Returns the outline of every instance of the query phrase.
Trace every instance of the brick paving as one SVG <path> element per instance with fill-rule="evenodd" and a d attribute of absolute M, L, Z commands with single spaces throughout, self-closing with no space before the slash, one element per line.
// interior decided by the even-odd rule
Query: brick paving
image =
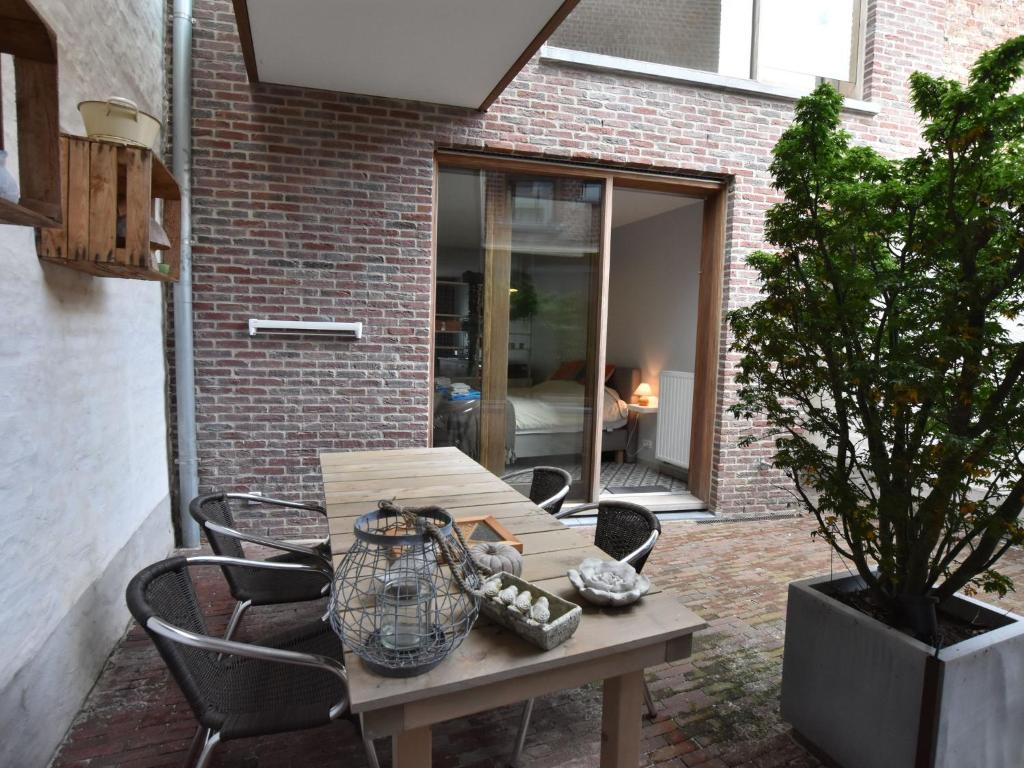
<path fill-rule="evenodd" d="M 809 538 L 812 524 L 807 517 L 713 523 L 665 523 L 665 532 L 645 571 L 660 585 L 676 593 L 710 623 L 697 637 L 692 658 L 648 671 L 649 683 L 660 708 L 658 719 L 644 722 L 641 765 L 662 768 L 770 768 L 820 765 L 794 741 L 778 713 L 786 586 L 793 579 L 828 572 L 832 563 L 826 546 Z M 180 766 L 195 728 L 191 713 L 145 634 L 134 625 L 114 653 L 76 720 L 54 762 L 54 768 L 122 766 L 128 768 Z M 598 763 L 601 696 L 599 684 L 537 700 L 524 763 L 531 768 L 588 768 Z M 218 750 L 211 765 L 219 768 L 334 765 L 356 768 L 366 765 L 360 746 L 348 724 L 338 723 L 320 729 L 228 743 Z M 505 765 L 513 740 L 519 707 L 507 707 L 444 724 L 434 729 L 434 763 L 441 768 L 482 768 Z M 240 639 L 266 631 L 277 624 L 316 614 L 317 604 L 300 607 L 251 610 L 239 634 Z M 197 585 L 214 630 L 225 626 L 231 601 L 214 570 Z M 1021 592 L 998 602 L 1011 610 L 1024 611 L 1024 553 L 1015 548 L 1004 561 L 1003 570 L 1023 586 Z M 377 747 L 384 766 L 390 764 L 390 745 L 380 739 Z"/>

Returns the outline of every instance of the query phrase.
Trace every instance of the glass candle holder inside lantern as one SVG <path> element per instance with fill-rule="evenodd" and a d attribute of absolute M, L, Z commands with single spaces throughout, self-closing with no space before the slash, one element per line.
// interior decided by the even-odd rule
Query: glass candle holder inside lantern
<path fill-rule="evenodd" d="M 449 513 L 435 507 L 414 510 L 404 517 L 396 507 L 383 503 L 381 508 L 357 518 L 354 528 L 355 540 L 336 571 L 332 588 L 331 619 L 346 648 L 357 654 L 372 671 L 385 676 L 400 677 L 418 675 L 436 666 L 459 645 L 471 629 L 479 610 L 479 599 L 471 592 L 480 588 L 480 578 Z"/>

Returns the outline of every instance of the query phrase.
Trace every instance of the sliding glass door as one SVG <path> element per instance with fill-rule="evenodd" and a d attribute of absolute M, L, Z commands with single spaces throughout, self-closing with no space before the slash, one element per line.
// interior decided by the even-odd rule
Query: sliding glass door
<path fill-rule="evenodd" d="M 604 179 L 442 167 L 439 172 L 436 248 L 434 445 L 455 445 L 497 474 L 544 464 L 562 467 L 574 476 L 573 497 L 588 498 L 594 464 L 596 401 L 605 394 L 595 386 L 601 339 L 602 249 L 606 184 Z"/>

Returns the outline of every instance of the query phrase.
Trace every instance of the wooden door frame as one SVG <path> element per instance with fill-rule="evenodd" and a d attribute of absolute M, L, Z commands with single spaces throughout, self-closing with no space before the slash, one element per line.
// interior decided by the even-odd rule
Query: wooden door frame
<path fill-rule="evenodd" d="M 524 159 L 470 151 L 438 150 L 434 158 L 434 205 L 431 238 L 432 261 L 431 266 L 432 296 L 430 322 L 430 396 L 432 404 L 435 332 L 434 298 L 437 274 L 437 192 L 440 171 L 450 168 L 584 178 L 604 183 L 604 206 L 597 273 L 599 286 L 595 311 L 598 331 L 591 340 L 591 350 L 595 364 L 587 389 L 595 393 L 603 392 L 612 222 L 614 188 L 667 192 L 703 199 L 703 209 L 693 411 L 688 485 L 691 493 L 710 505 L 710 499 L 722 326 L 725 232 L 728 179 L 685 176 L 654 172 L 626 170 L 568 162 Z M 599 493 L 601 453 L 591 449 L 589 498 L 596 500 Z M 592 433 L 584 437 L 584 444 L 600 445 L 602 423 L 598 408 L 591 423 Z M 433 438 L 433 410 L 430 406 L 430 443 Z"/>

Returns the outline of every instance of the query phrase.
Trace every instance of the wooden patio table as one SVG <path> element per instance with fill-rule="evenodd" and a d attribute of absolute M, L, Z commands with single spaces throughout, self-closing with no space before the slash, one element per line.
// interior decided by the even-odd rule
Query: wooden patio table
<path fill-rule="evenodd" d="M 524 543 L 524 578 L 583 606 L 584 614 L 579 628 L 570 640 L 545 653 L 506 630 L 480 619 L 463 643 L 435 669 L 412 678 L 386 678 L 370 672 L 355 655 L 346 651 L 351 706 L 372 738 L 392 736 L 394 768 L 428 768 L 431 764 L 431 725 L 602 679 L 601 768 L 636 768 L 640 755 L 643 669 L 690 655 L 693 633 L 707 625 L 676 598 L 655 588 L 638 603 L 624 609 L 599 609 L 581 602 L 565 575 L 585 557 L 609 558 L 592 544 L 592 533 L 566 526 L 455 448 L 417 448 L 409 449 L 320 454 L 332 548 L 336 567 L 354 539 L 353 525 L 357 517 L 376 508 L 383 497 L 405 506 L 439 505 L 457 518 L 490 514 Z"/>

